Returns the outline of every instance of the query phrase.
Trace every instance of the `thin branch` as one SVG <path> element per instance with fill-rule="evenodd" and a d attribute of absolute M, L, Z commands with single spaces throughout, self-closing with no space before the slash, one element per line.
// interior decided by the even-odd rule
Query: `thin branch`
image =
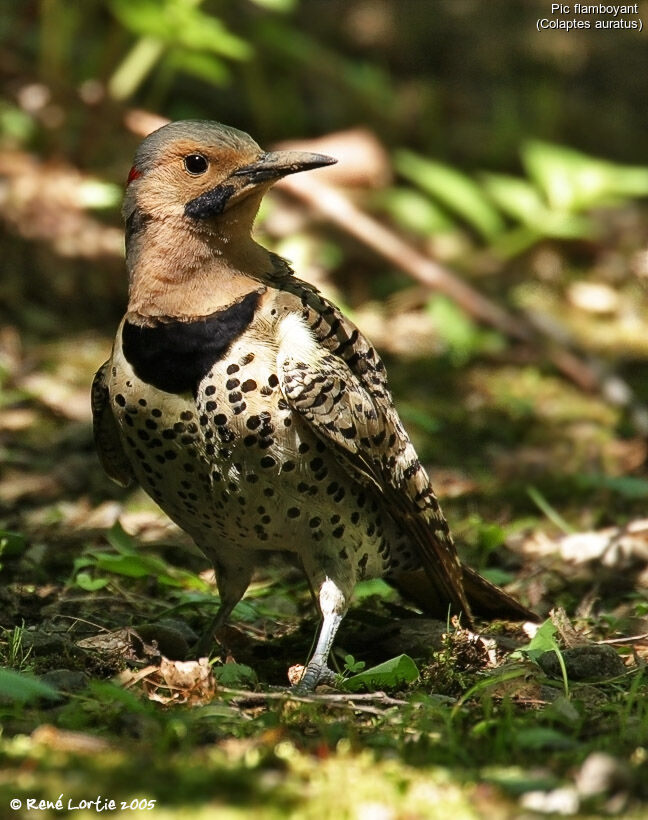
<path fill-rule="evenodd" d="M 528 326 L 457 277 L 445 267 L 422 254 L 394 232 L 357 207 L 342 191 L 316 179 L 311 175 L 308 184 L 287 176 L 277 186 L 306 202 L 309 206 L 420 282 L 450 297 L 467 312 L 514 338 L 523 341 L 530 341 L 534 334 Z"/>
<path fill-rule="evenodd" d="M 340 190 L 318 180 L 311 175 L 306 185 L 303 180 L 287 177 L 278 183 L 278 187 L 305 203 L 315 212 L 325 217 L 342 230 L 370 248 L 419 282 L 449 297 L 473 317 L 493 327 L 513 340 L 542 347 L 544 353 L 559 371 L 583 390 L 600 392 L 609 403 L 630 408 L 633 412 L 633 419 L 638 432 L 648 432 L 648 414 L 643 406 L 638 405 L 630 387 L 615 376 L 608 376 L 598 362 L 589 361 L 567 349 L 562 342 L 544 328 L 540 328 L 500 306 L 459 278 L 449 269 L 419 252 L 393 231 L 360 209 Z"/>

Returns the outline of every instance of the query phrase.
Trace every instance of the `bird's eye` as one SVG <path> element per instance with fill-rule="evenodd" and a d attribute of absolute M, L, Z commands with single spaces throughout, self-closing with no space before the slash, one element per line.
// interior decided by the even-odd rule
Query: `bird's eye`
<path fill-rule="evenodd" d="M 184 156 L 184 166 L 187 172 L 192 175 L 200 175 L 206 172 L 209 165 L 208 161 L 203 155 L 196 153 Z"/>

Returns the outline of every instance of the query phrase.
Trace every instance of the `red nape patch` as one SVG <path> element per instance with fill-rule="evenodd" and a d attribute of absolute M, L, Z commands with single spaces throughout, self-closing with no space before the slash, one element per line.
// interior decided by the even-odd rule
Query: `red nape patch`
<path fill-rule="evenodd" d="M 134 166 L 130 169 L 127 180 L 127 185 L 137 178 L 141 177 L 142 173 Z"/>

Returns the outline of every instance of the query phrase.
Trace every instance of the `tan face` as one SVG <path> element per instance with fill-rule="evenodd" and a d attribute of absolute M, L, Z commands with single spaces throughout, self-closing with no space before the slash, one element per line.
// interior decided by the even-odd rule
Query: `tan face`
<path fill-rule="evenodd" d="M 235 171 L 257 161 L 264 153 L 254 143 L 234 149 L 223 145 L 217 146 L 201 144 L 194 139 L 187 138 L 174 140 L 160 150 L 152 167 L 130 183 L 128 194 L 135 194 L 138 207 L 154 218 L 183 217 L 188 203 L 213 191 L 218 199 L 218 190 L 230 185 L 235 190 L 227 192 L 225 207 L 229 207 L 244 194 L 260 186 L 252 185 L 246 176 L 233 176 Z"/>

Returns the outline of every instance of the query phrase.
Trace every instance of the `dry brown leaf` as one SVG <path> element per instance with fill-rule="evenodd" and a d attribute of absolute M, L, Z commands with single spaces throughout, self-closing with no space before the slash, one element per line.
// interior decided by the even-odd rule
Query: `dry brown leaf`
<path fill-rule="evenodd" d="M 82 639 L 76 643 L 81 648 L 99 651 L 130 660 L 156 659 L 160 656 L 156 643 L 150 644 L 146 643 L 134 628 L 127 627 L 117 630 L 100 634 L 87 638 Z"/>
<path fill-rule="evenodd" d="M 172 661 L 163 657 L 158 667 L 142 678 L 142 686 L 149 699 L 165 704 L 181 704 L 202 705 L 210 702 L 213 698 L 216 686 L 208 658 L 201 658 L 197 661 Z"/>
<path fill-rule="evenodd" d="M 287 673 L 289 682 L 291 686 L 297 685 L 301 679 L 305 671 L 306 667 L 300 664 L 295 664 L 289 668 Z"/>

